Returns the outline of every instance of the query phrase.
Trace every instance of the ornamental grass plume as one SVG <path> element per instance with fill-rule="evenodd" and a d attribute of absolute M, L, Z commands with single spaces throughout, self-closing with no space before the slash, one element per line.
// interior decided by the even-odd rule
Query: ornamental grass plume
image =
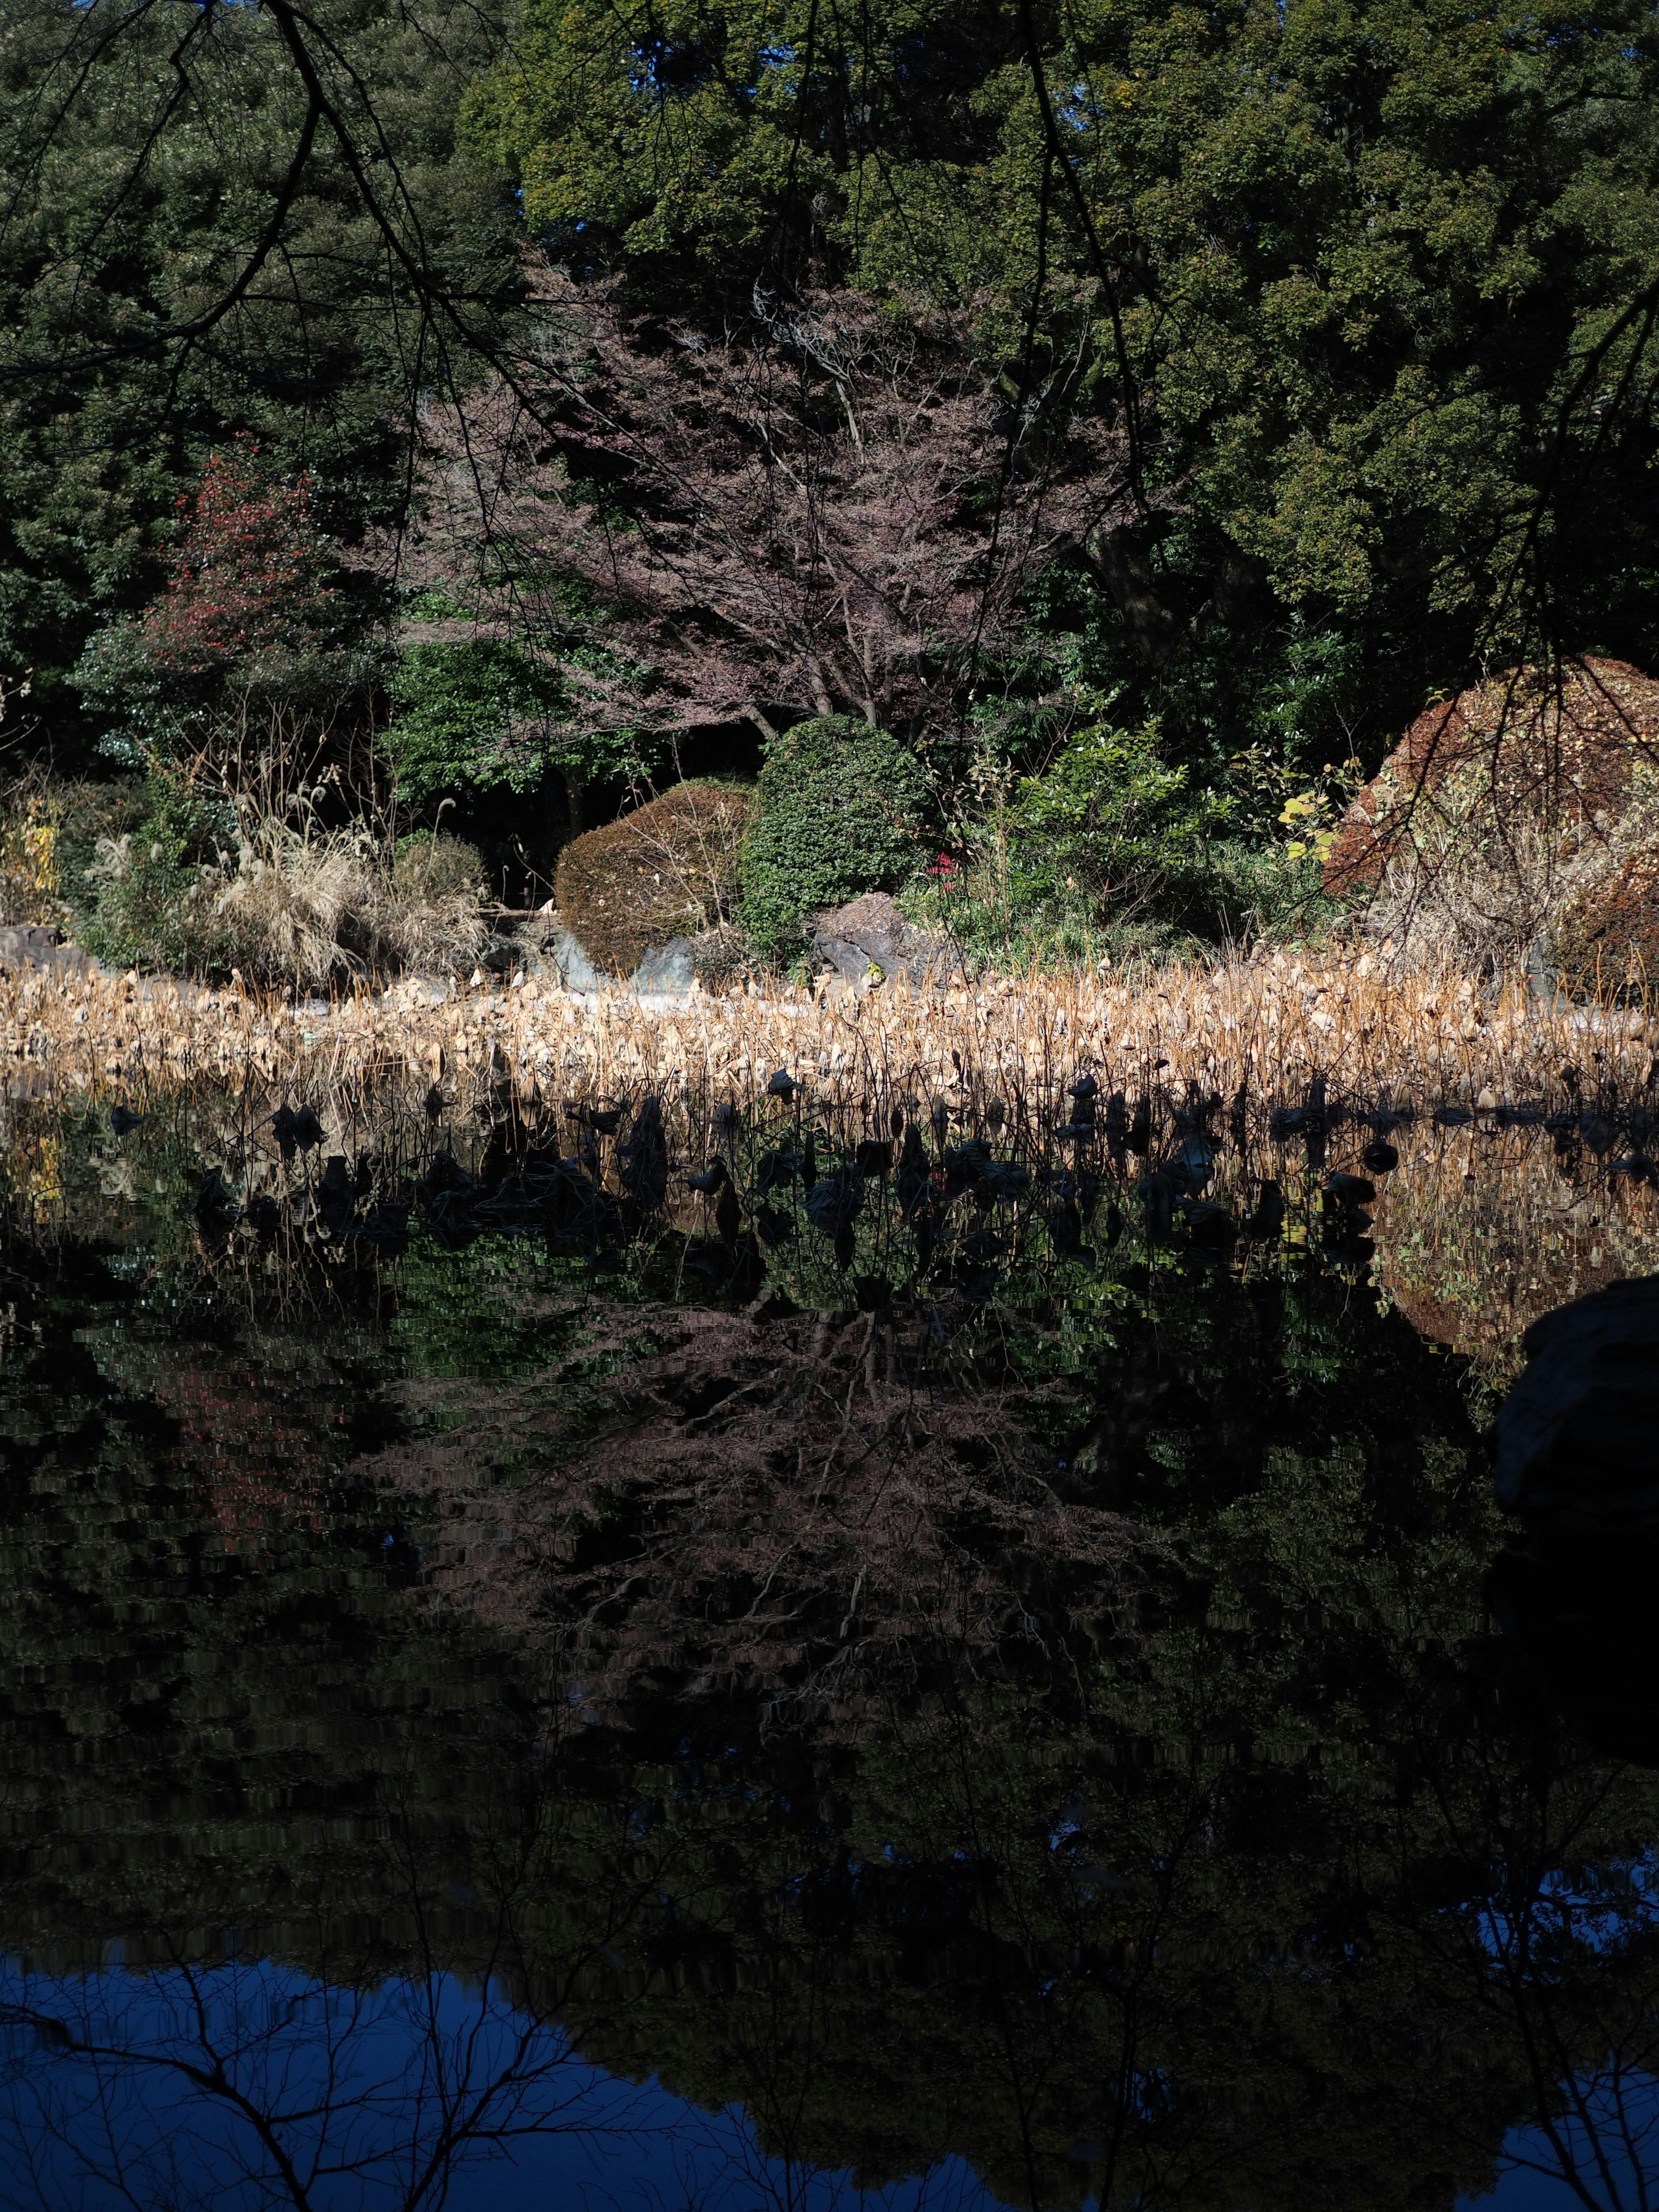
<path fill-rule="evenodd" d="M 374 950 L 378 892 L 373 866 L 358 837 L 346 831 L 313 835 L 269 817 L 252 826 L 240 842 L 234 870 L 215 902 L 239 966 L 245 974 L 263 981 L 289 981 L 304 990 L 321 988 L 343 973 L 366 972 Z"/>

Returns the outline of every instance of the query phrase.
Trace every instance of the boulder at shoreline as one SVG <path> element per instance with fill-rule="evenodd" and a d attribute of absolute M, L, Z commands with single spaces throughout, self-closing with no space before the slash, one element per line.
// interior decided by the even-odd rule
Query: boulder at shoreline
<path fill-rule="evenodd" d="M 874 969 L 884 978 L 906 977 L 914 987 L 944 982 L 962 972 L 960 952 L 946 935 L 919 927 L 905 919 L 894 899 L 885 893 L 871 891 L 818 916 L 811 945 L 815 964 L 856 987 L 870 980 Z"/>

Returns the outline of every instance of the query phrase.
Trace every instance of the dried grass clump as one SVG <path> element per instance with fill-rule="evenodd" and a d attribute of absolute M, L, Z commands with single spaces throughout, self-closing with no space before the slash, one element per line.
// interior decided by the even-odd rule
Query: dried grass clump
<path fill-rule="evenodd" d="M 398 841 L 388 884 L 384 884 L 375 924 L 376 954 L 403 968 L 431 972 L 465 972 L 473 966 L 489 939 L 489 930 L 480 904 L 483 864 L 477 849 L 463 841 L 443 835 L 418 835 Z"/>
<path fill-rule="evenodd" d="M 613 975 L 629 975 L 649 949 L 675 938 L 714 930 L 730 919 L 738 896 L 738 854 L 752 804 L 748 791 L 712 782 L 688 781 L 670 789 L 633 812 L 573 841 L 559 854 L 554 893 L 558 913 L 597 967 Z"/>
<path fill-rule="evenodd" d="M 313 989 L 382 967 L 453 969 L 471 965 L 489 934 L 479 908 L 475 854 L 454 839 L 427 840 L 411 854 L 399 853 L 390 871 L 365 824 L 328 833 L 268 817 L 246 830 L 216 903 L 236 965 L 248 978 Z"/>
<path fill-rule="evenodd" d="M 368 965 L 374 946 L 376 887 L 372 863 L 361 839 L 349 834 L 311 836 L 270 821 L 240 840 L 236 860 L 214 901 L 236 963 L 248 976 L 319 988 L 341 973 L 362 972 Z"/>
<path fill-rule="evenodd" d="M 426 994 L 357 988 L 320 1012 L 245 989 L 198 993 L 163 980 L 15 971 L 0 975 L 0 1060 L 52 1090 L 248 1074 L 319 1100 L 339 1085 L 368 1085 L 405 1071 L 426 1085 L 439 1074 L 463 1104 L 513 1091 L 527 1103 L 655 1095 L 687 1155 L 706 1146 L 712 1105 L 728 1099 L 767 1124 L 786 1110 L 763 1094 L 779 1068 L 801 1081 L 812 1114 L 859 1126 L 912 1097 L 960 1120 L 1000 1101 L 1029 1123 L 1051 1126 L 1079 1068 L 1097 1071 L 1103 1087 L 1181 1099 L 1190 1085 L 1261 1106 L 1301 1103 L 1316 1079 L 1333 1100 L 1410 1099 L 1419 1105 L 1564 1100 L 1563 1067 L 1627 1099 L 1650 1096 L 1656 1066 L 1645 1015 L 1611 1002 L 1585 1009 L 1539 998 L 1519 973 L 1487 982 L 1447 965 L 1401 969 L 1377 950 L 1235 959 L 1220 964 L 986 980 L 933 992 L 894 979 L 866 995 L 815 999 L 793 987 L 646 1005 L 629 991 L 579 994 L 538 984 L 459 994 L 432 1005 Z"/>

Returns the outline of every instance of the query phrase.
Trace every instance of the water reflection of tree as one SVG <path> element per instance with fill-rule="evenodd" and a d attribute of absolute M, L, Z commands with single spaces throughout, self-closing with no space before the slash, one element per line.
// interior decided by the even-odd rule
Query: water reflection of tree
<path fill-rule="evenodd" d="M 349 2201 L 423 2212 L 443 2204 L 461 2167 L 510 2153 L 529 2136 L 622 2134 L 632 2123 L 628 2099 L 575 2060 L 555 2023 L 516 2011 L 496 1994 L 459 1990 L 438 1970 L 362 1986 L 338 1958 L 328 1979 L 265 1964 L 179 1962 L 167 1972 L 64 1983 L 18 1977 L 0 2008 L 0 2022 L 12 2033 L 9 2113 L 0 2113 L 10 2181 L 0 2202 L 44 2208 L 121 2202 L 149 2207 L 315 2207 Z M 19 2039 L 34 2042 L 20 2063 Z"/>
<path fill-rule="evenodd" d="M 1557 1722 L 1482 1615 L 1480 1577 L 1500 1536 L 1455 1370 L 1342 1283 L 1165 1285 L 1156 1328 L 1109 1310 L 1082 1382 L 1091 1493 L 1160 1527 L 1169 1554 L 1126 1608 L 1076 1607 L 1054 1632 L 1064 1669 L 1008 1666 L 918 1616 L 935 1663 L 876 1679 L 859 1707 L 764 1727 L 763 1686 L 672 1679 L 586 1723 L 569 1698 L 580 1656 L 433 1601 L 409 1501 L 343 1474 L 321 1531 L 276 1531 L 256 1559 L 228 1559 L 176 1478 L 167 1425 L 73 1350 L 62 1316 L 2 1390 L 0 1931 L 43 1974 L 94 1966 L 113 1934 L 137 1970 L 239 1987 L 277 2081 L 283 2036 L 328 2053 L 330 2020 L 372 2042 L 378 2004 L 420 2008 L 449 1972 L 509 2002 L 555 2101 L 573 2051 L 629 2080 L 654 2075 L 710 2112 L 739 2100 L 787 2174 L 843 2166 L 873 2184 L 957 2154 L 1017 2203 L 1442 2206 L 1484 2187 L 1506 2130 L 1548 2120 L 1539 2156 L 1571 2165 L 1594 2202 L 1610 2191 L 1565 2085 L 1577 2083 L 1604 2145 L 1641 2126 L 1659 1981 L 1659 1929 L 1644 1869 L 1659 1815 L 1654 1778 L 1590 1757 Z M 254 1958 L 321 2008 L 272 2022 Z M 412 2111 L 411 2159 L 455 2103 Z"/>

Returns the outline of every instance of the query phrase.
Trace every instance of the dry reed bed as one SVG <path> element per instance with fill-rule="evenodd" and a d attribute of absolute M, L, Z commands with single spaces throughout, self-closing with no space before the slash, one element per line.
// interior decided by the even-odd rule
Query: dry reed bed
<path fill-rule="evenodd" d="M 206 993 L 169 981 L 27 970 L 0 975 L 0 1052 L 15 1091 L 130 1093 L 205 1080 L 311 1099 L 398 1077 L 440 1079 L 461 1099 L 509 1086 L 529 1102 L 636 1096 L 744 1101 L 780 1066 L 804 1081 L 817 1104 L 834 1112 L 913 1096 L 1005 1099 L 1012 1108 L 1048 1111 L 1082 1067 L 1128 1091 L 1180 1091 L 1188 1083 L 1267 1103 L 1299 1101 L 1317 1078 L 1335 1100 L 1488 1106 L 1562 1096 L 1562 1067 L 1627 1098 L 1647 1087 L 1656 1066 L 1642 1013 L 1546 1006 L 1516 978 L 1492 992 L 1452 973 L 1389 974 L 1362 953 L 1338 959 L 1243 958 L 1212 969 L 1171 967 L 1140 981 L 1107 976 L 1029 977 L 934 993 L 885 986 L 859 1000 L 746 992 L 673 1003 L 564 993 L 534 982 L 464 991 L 441 1000 L 419 982 L 298 1007 L 236 988 Z"/>

